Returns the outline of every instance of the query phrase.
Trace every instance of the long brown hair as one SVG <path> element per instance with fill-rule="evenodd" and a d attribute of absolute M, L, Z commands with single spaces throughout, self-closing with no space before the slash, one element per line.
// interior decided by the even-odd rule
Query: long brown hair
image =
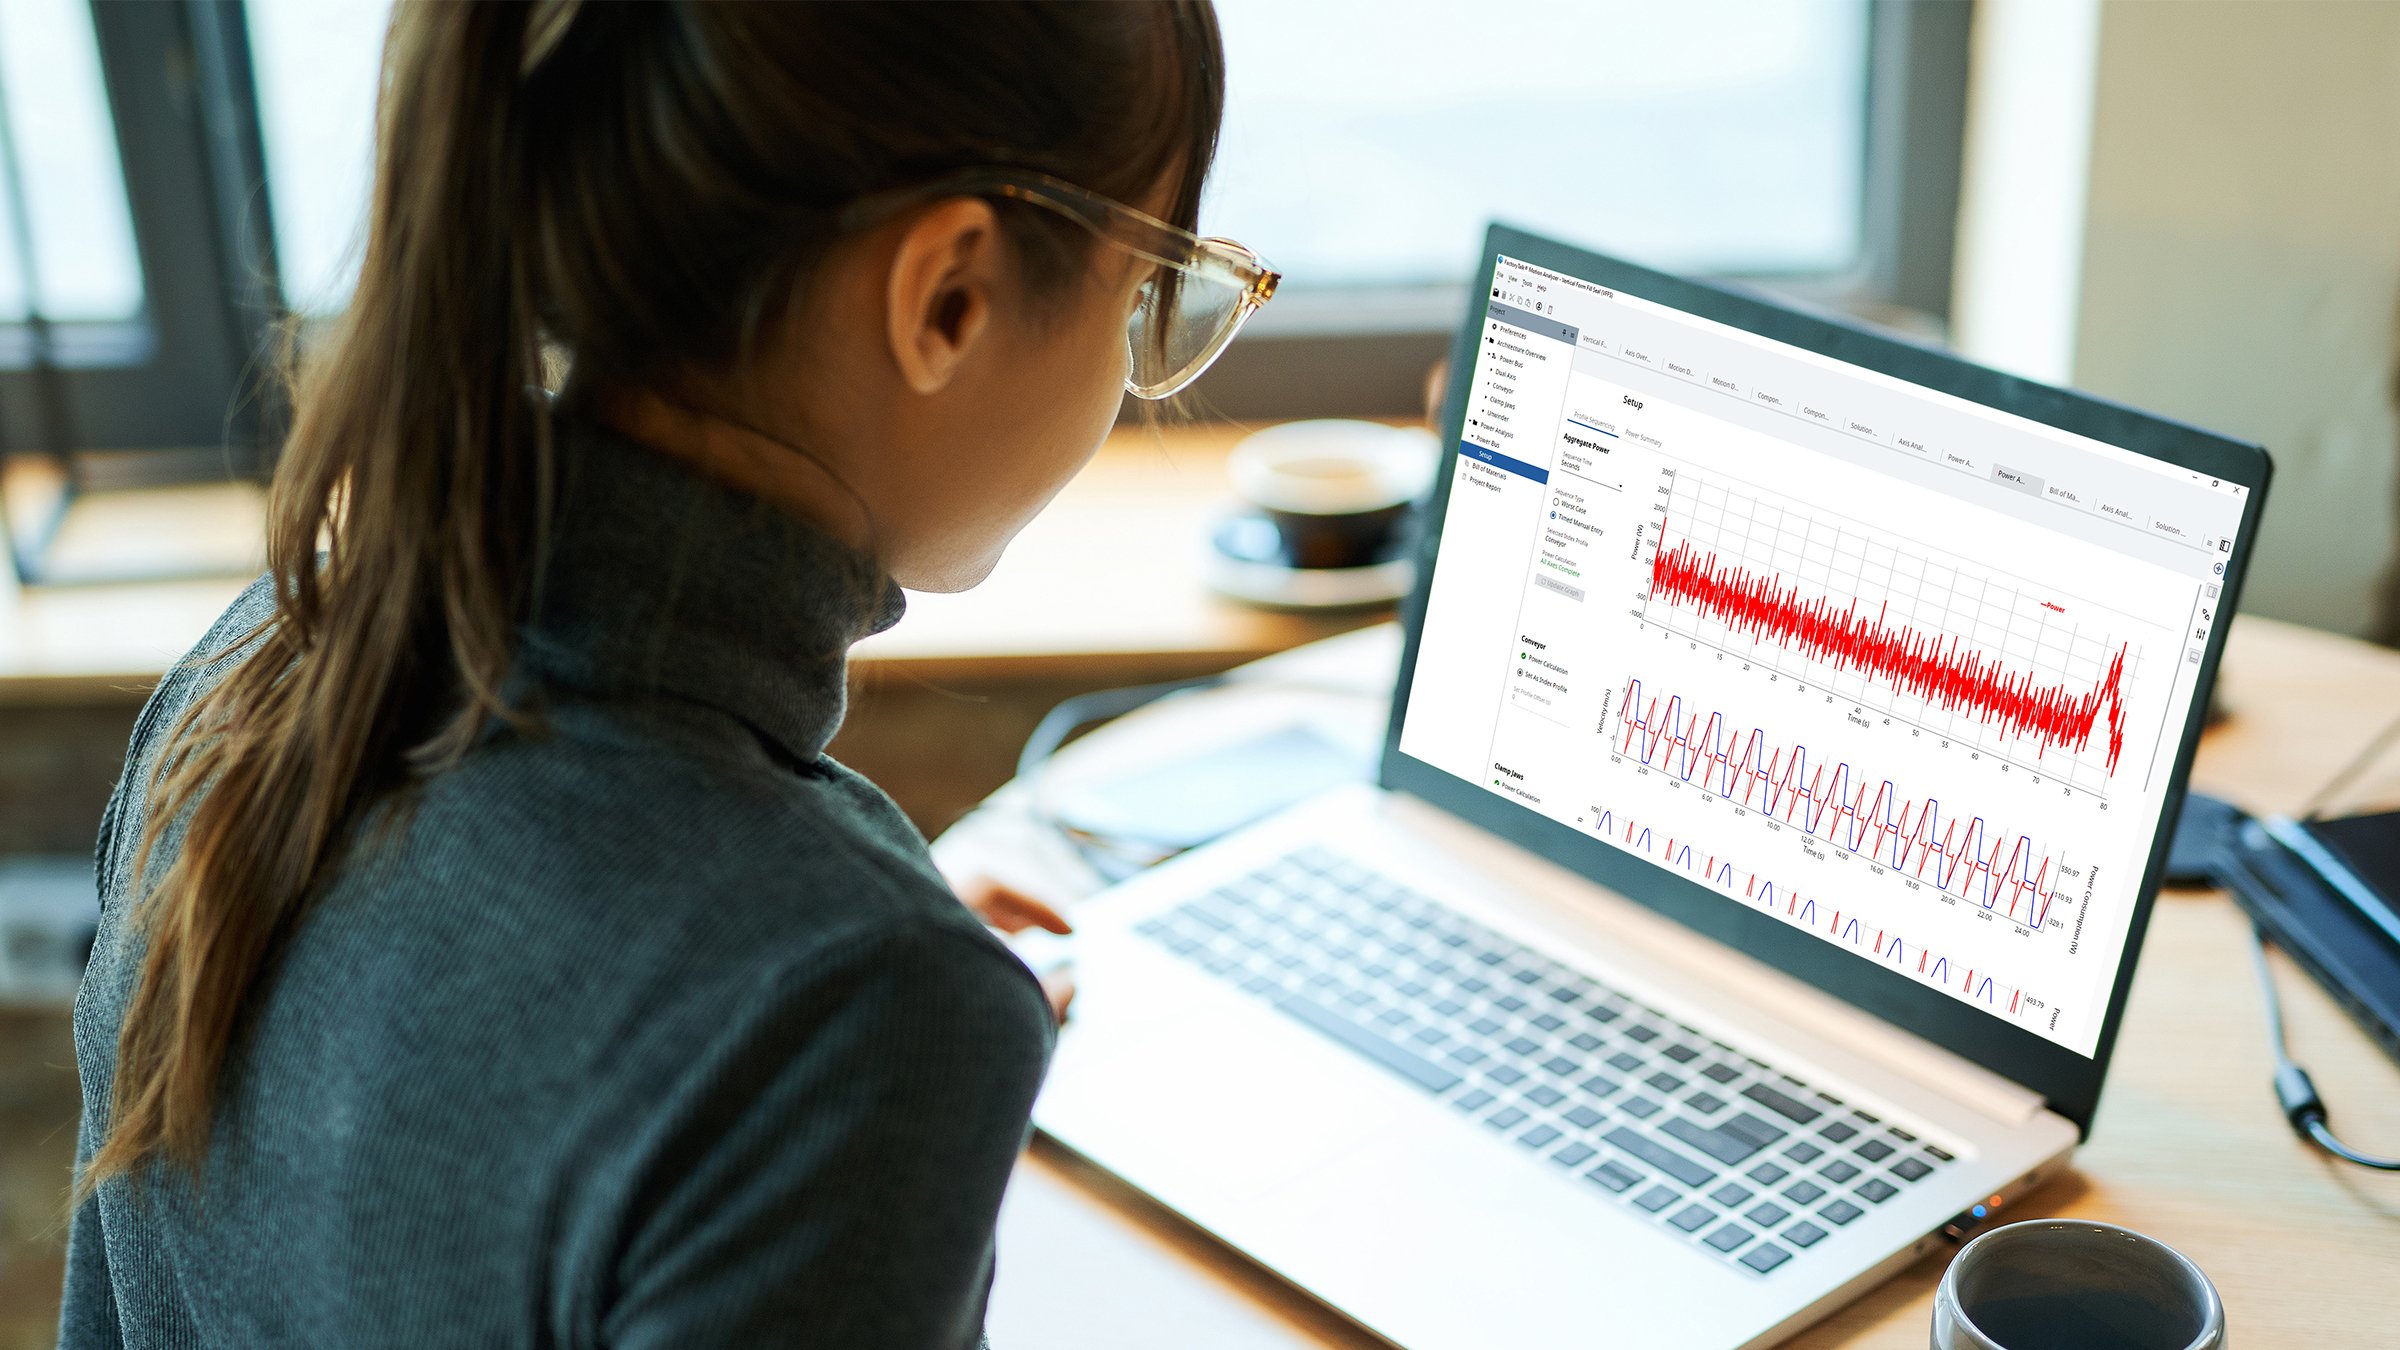
<path fill-rule="evenodd" d="M 1191 224 L 1223 104 L 1220 42 L 1207 0 L 1135 4 L 602 4 L 403 0 L 392 18 L 378 110 L 377 167 L 358 285 L 345 315 L 296 373 L 293 424 L 274 482 L 268 541 L 276 614 L 247 640 L 256 647 L 175 726 L 153 782 L 135 879 L 147 952 L 120 1031 L 108 1136 L 80 1180 L 80 1194 L 157 1156 L 198 1169 L 213 1123 L 216 1088 L 251 988 L 354 841 L 365 813 L 411 781 L 453 765 L 496 723 L 524 724 L 502 692 L 538 584 L 553 464 L 543 362 L 563 354 L 578 386 L 668 388 L 684 373 L 729 369 L 797 299 L 836 236 L 846 203 L 993 161 L 1043 170 L 1121 199 L 1141 199 L 1174 178 L 1173 218 Z M 1082 273 L 1090 238 L 1036 208 L 994 202 L 1034 289 L 1053 294 Z M 158 848 L 179 820 L 179 846 Z"/>

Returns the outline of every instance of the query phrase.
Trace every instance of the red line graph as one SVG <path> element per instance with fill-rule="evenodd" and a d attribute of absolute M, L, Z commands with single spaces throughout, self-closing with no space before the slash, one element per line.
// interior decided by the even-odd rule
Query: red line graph
<path fill-rule="evenodd" d="M 1753 572 L 1695 549 L 1689 540 L 1668 541 L 1668 521 L 1662 518 L 1650 572 L 1651 598 L 1684 605 L 1760 640 L 1789 645 L 1815 660 L 1877 678 L 1902 691 L 1953 712 L 1962 712 L 2012 735 L 2034 740 L 2038 748 L 2082 753 L 2105 723 L 2107 772 L 2115 773 L 2124 740 L 2125 709 L 2121 687 L 2128 648 L 2120 644 L 2101 679 L 2086 688 L 2040 681 L 2032 672 L 2008 672 L 1999 659 L 1962 648 L 1957 637 L 1923 633 L 1888 619 L 1888 601 L 1864 615 L 1855 597 L 1845 606 L 1829 598 L 1808 598 L 1775 575 Z"/>

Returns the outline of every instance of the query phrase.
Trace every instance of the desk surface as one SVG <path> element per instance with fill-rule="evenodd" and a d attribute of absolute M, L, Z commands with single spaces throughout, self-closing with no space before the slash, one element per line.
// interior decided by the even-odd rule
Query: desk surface
<path fill-rule="evenodd" d="M 2238 1345 L 2387 1346 L 2400 1297 L 2400 1178 L 2334 1164 L 2296 1142 L 2273 1103 L 2260 1010 L 2238 910 L 2220 893 L 2168 892 L 2159 899 L 2093 1138 L 2068 1174 L 2019 1203 L 2014 1218 L 2067 1215 L 2115 1222 L 2157 1235 L 2191 1255 L 2221 1287 Z M 1065 1350 L 1163 1343 L 1221 1348 L 1362 1347 L 1381 1345 L 1106 1176 L 1039 1142 L 1020 1167 L 1004 1213 L 991 1327 L 994 1344 Z M 2400 654 L 2262 619 L 2241 618 L 2233 630 L 2221 689 L 2234 717 L 2204 739 L 2195 784 L 2254 809 L 2294 809 L 2400 706 Z M 2341 1133 L 2368 1148 L 2400 1153 L 2400 1074 L 2303 974 L 2280 966 L 2294 1050 L 2325 1092 Z M 1791 1342 L 1798 1347 L 1923 1347 L 1945 1254 L 1932 1256 Z M 1078 885 L 1002 810 L 945 835 L 937 853 L 951 871 L 985 867 L 1029 884 Z M 1344 659 L 1324 664 L 1370 685 L 1394 657 L 1387 629 L 1335 640 Z M 2359 784 L 2361 799 L 2400 799 L 2400 756 Z"/>
<path fill-rule="evenodd" d="M 1223 462 L 1245 428 L 1207 424 L 1158 430 L 1126 429 L 1113 435 L 1090 465 L 1018 539 L 988 581 L 965 595 L 912 595 L 908 619 L 856 648 L 855 662 L 942 681 L 1057 676 L 1128 683 L 1216 669 L 1353 627 L 1370 616 L 1269 613 L 1215 597 L 1201 585 L 1197 566 L 1211 519 L 1231 497 Z M 124 699 L 145 690 L 200 636 L 255 572 L 194 580 L 20 590 L 0 565 L 0 702 Z M 96 560 L 175 554 L 158 543 L 191 540 L 212 556 L 244 554 L 244 541 L 258 538 L 261 506 L 255 491 L 210 488 L 120 494 L 80 502 L 62 543 Z"/>

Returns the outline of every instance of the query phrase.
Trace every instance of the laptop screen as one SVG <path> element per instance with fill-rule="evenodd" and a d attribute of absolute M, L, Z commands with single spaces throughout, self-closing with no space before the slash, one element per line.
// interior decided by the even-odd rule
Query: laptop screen
<path fill-rule="evenodd" d="M 2212 630 L 2249 489 L 1503 255 L 1496 265 L 1466 403 L 1398 751 L 1600 841 L 2086 1057 L 2095 1055 Z"/>

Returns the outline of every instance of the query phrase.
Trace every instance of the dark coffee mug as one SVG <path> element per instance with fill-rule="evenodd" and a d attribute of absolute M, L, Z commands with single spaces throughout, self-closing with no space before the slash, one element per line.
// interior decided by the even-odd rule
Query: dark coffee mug
<path fill-rule="evenodd" d="M 2227 1343 L 2224 1310 L 2214 1286 L 2190 1259 L 2159 1241 L 2121 1227 L 2092 1221 L 2036 1220 L 2007 1225 L 1975 1238 L 1953 1259 L 1936 1292 L 1931 1350 L 2223 1350 Z"/>
<path fill-rule="evenodd" d="M 1433 449 L 1422 431 L 1360 421 L 1329 419 L 1287 423 L 1250 435 L 1235 448 L 1229 466 L 1235 489 L 1275 530 L 1282 564 L 1303 569 L 1364 568 L 1391 560 L 1404 536 L 1412 506 L 1430 481 Z"/>

